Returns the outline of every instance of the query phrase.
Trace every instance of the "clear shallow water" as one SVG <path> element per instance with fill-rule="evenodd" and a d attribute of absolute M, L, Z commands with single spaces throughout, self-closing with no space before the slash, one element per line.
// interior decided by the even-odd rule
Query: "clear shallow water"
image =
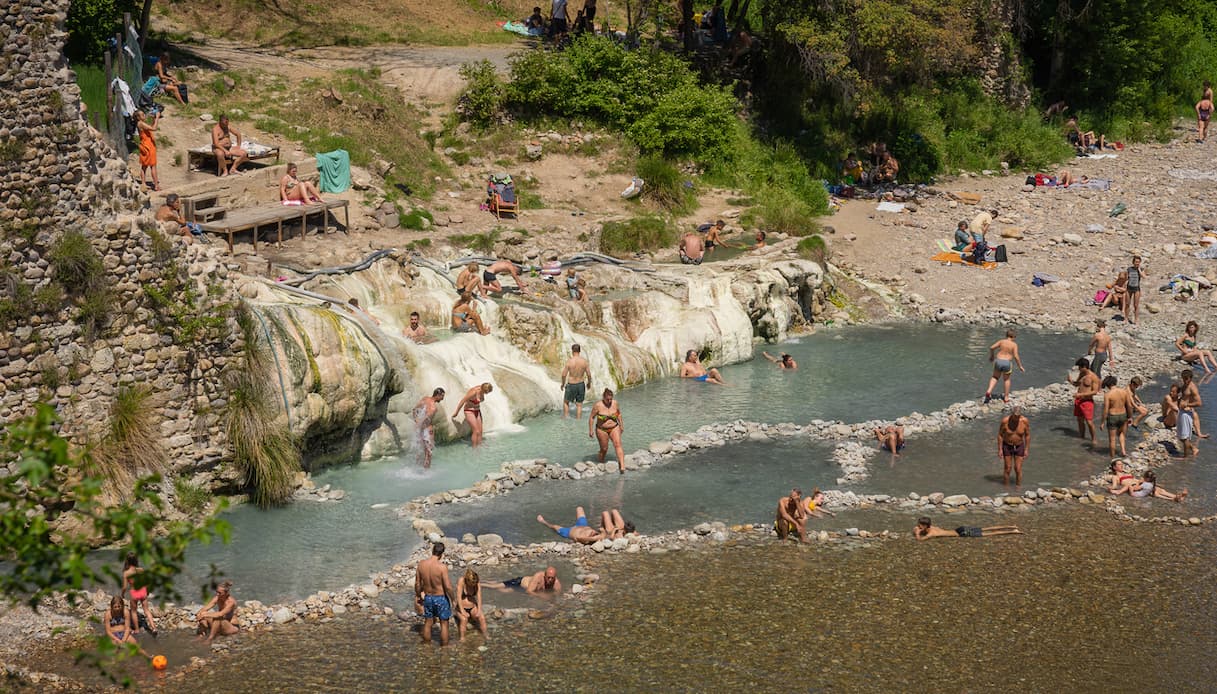
<path fill-rule="evenodd" d="M 492 623 L 488 642 L 476 636 L 444 648 L 418 645 L 416 633 L 394 619 L 378 622 L 351 616 L 326 624 L 296 625 L 234 640 L 232 655 L 174 685 L 182 692 L 253 691 L 700 691 L 712 686 L 723 691 L 776 690 L 851 692 L 993 691 L 1152 692 L 1210 691 L 1217 668 L 1210 654 L 1217 645 L 1217 594 L 1208 589 L 1217 542 L 1215 530 L 1121 523 L 1096 510 L 1075 510 L 1009 515 L 1028 533 L 1022 537 L 918 542 L 909 539 L 904 516 L 887 516 L 902 538 L 854 552 L 764 542 L 754 547 L 595 559 L 603 584 L 586 610 L 565 609 L 552 619 Z M 993 517 L 964 515 L 958 522 L 986 524 Z"/>
<path fill-rule="evenodd" d="M 799 441 L 774 444 L 742 443 L 683 454 L 673 462 L 624 476 L 606 475 L 578 481 L 535 482 L 507 494 L 477 503 L 446 505 L 431 516 L 449 536 L 458 537 L 467 532 L 500 534 L 510 543 L 542 542 L 557 539 L 555 533 L 535 520 L 540 513 L 550 522 L 566 525 L 574 523 L 576 505 L 585 507 L 591 525 L 599 527 L 601 511 L 616 508 L 643 533 L 654 534 L 716 520 L 732 524 L 772 519 L 778 500 L 795 485 L 809 492 L 814 487 L 833 487 L 839 470 L 831 461 L 831 445 Z"/>
<path fill-rule="evenodd" d="M 986 349 L 1002 331 L 962 326 L 904 325 L 832 329 L 764 349 L 793 354 L 801 368 L 787 373 L 761 358 L 722 369 L 727 388 L 670 378 L 619 392 L 624 419 L 626 453 L 677 433 L 691 431 L 707 423 L 741 418 L 766 422 L 892 418 L 914 411 L 929 412 L 983 393 L 990 370 Z M 518 432 L 491 434 L 476 452 L 462 442 L 437 448 L 432 469 L 422 470 L 412 455 L 353 466 L 341 466 L 315 475 L 315 481 L 347 491 L 347 498 L 338 504 L 306 502 L 267 512 L 243 505 L 226 515 L 233 527 L 232 544 L 197 547 L 189 555 L 188 576 L 203 577 L 212 562 L 237 583 L 243 599 L 282 600 L 358 582 L 404 558 L 418 545 L 418 535 L 395 515 L 394 508 L 417 496 L 468 486 L 506 460 L 543 457 L 566 464 L 594 457 L 597 450 L 584 421 L 564 420 L 553 413 L 524 421 Z M 1015 389 L 1044 385 L 1062 378 L 1087 341 L 1084 335 L 1024 331 L 1019 340 L 1027 374 L 1015 374 Z M 692 498 L 701 508 L 717 506 L 719 499 Z"/>

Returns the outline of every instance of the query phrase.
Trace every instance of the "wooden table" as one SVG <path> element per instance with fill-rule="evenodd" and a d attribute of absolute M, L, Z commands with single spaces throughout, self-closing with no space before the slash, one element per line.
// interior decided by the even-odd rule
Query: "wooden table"
<path fill-rule="evenodd" d="M 323 214 L 323 230 L 328 233 L 331 210 L 342 208 L 345 213 L 345 222 L 344 233 L 349 234 L 349 200 L 332 200 L 295 206 L 276 203 L 256 207 L 240 209 L 227 212 L 224 219 L 200 224 L 204 232 L 224 234 L 227 238 L 229 254 L 233 255 L 234 234 L 241 231 L 252 230 L 254 252 L 257 253 L 257 229 L 262 226 L 276 224 L 278 233 L 278 245 L 283 243 L 283 222 L 299 218 L 302 226 L 302 239 L 304 235 L 304 227 L 308 214 Z"/>

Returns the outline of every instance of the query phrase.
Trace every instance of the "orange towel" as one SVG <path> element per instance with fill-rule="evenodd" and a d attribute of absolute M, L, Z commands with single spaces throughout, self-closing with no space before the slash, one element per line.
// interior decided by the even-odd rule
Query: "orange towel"
<path fill-rule="evenodd" d="M 154 136 L 152 132 L 140 129 L 139 160 L 141 167 L 152 167 L 157 165 L 157 151 Z"/>
<path fill-rule="evenodd" d="M 964 260 L 958 252 L 948 251 L 944 251 L 932 256 L 931 260 L 938 262 L 966 265 L 976 267 L 977 265 L 969 260 Z M 986 262 L 979 266 L 988 269 L 993 269 L 997 267 L 999 263 L 993 262 Z"/>

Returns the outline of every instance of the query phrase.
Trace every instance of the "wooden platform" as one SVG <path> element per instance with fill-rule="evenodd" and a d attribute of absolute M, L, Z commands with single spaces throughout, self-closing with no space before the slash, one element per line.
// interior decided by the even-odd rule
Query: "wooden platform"
<path fill-rule="evenodd" d="M 227 236 L 229 255 L 233 254 L 234 235 L 240 231 L 252 230 L 254 252 L 257 253 L 257 228 L 272 224 L 277 225 L 278 243 L 283 244 L 283 221 L 299 219 L 303 229 L 308 216 L 312 214 L 323 214 L 323 230 L 328 232 L 331 211 L 340 208 L 344 210 L 345 216 L 344 233 L 349 233 L 349 200 L 331 200 L 304 205 L 292 206 L 275 203 L 248 208 L 227 211 L 223 219 L 202 223 L 200 225 L 204 232 L 221 234 Z"/>

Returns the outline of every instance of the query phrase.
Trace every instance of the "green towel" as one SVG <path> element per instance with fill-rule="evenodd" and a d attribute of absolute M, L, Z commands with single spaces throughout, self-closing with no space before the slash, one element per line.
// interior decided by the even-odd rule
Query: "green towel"
<path fill-rule="evenodd" d="M 350 159 L 347 151 L 340 149 L 326 153 L 317 153 L 316 158 L 316 163 L 320 176 L 320 191 L 324 193 L 343 193 L 351 186 Z"/>

